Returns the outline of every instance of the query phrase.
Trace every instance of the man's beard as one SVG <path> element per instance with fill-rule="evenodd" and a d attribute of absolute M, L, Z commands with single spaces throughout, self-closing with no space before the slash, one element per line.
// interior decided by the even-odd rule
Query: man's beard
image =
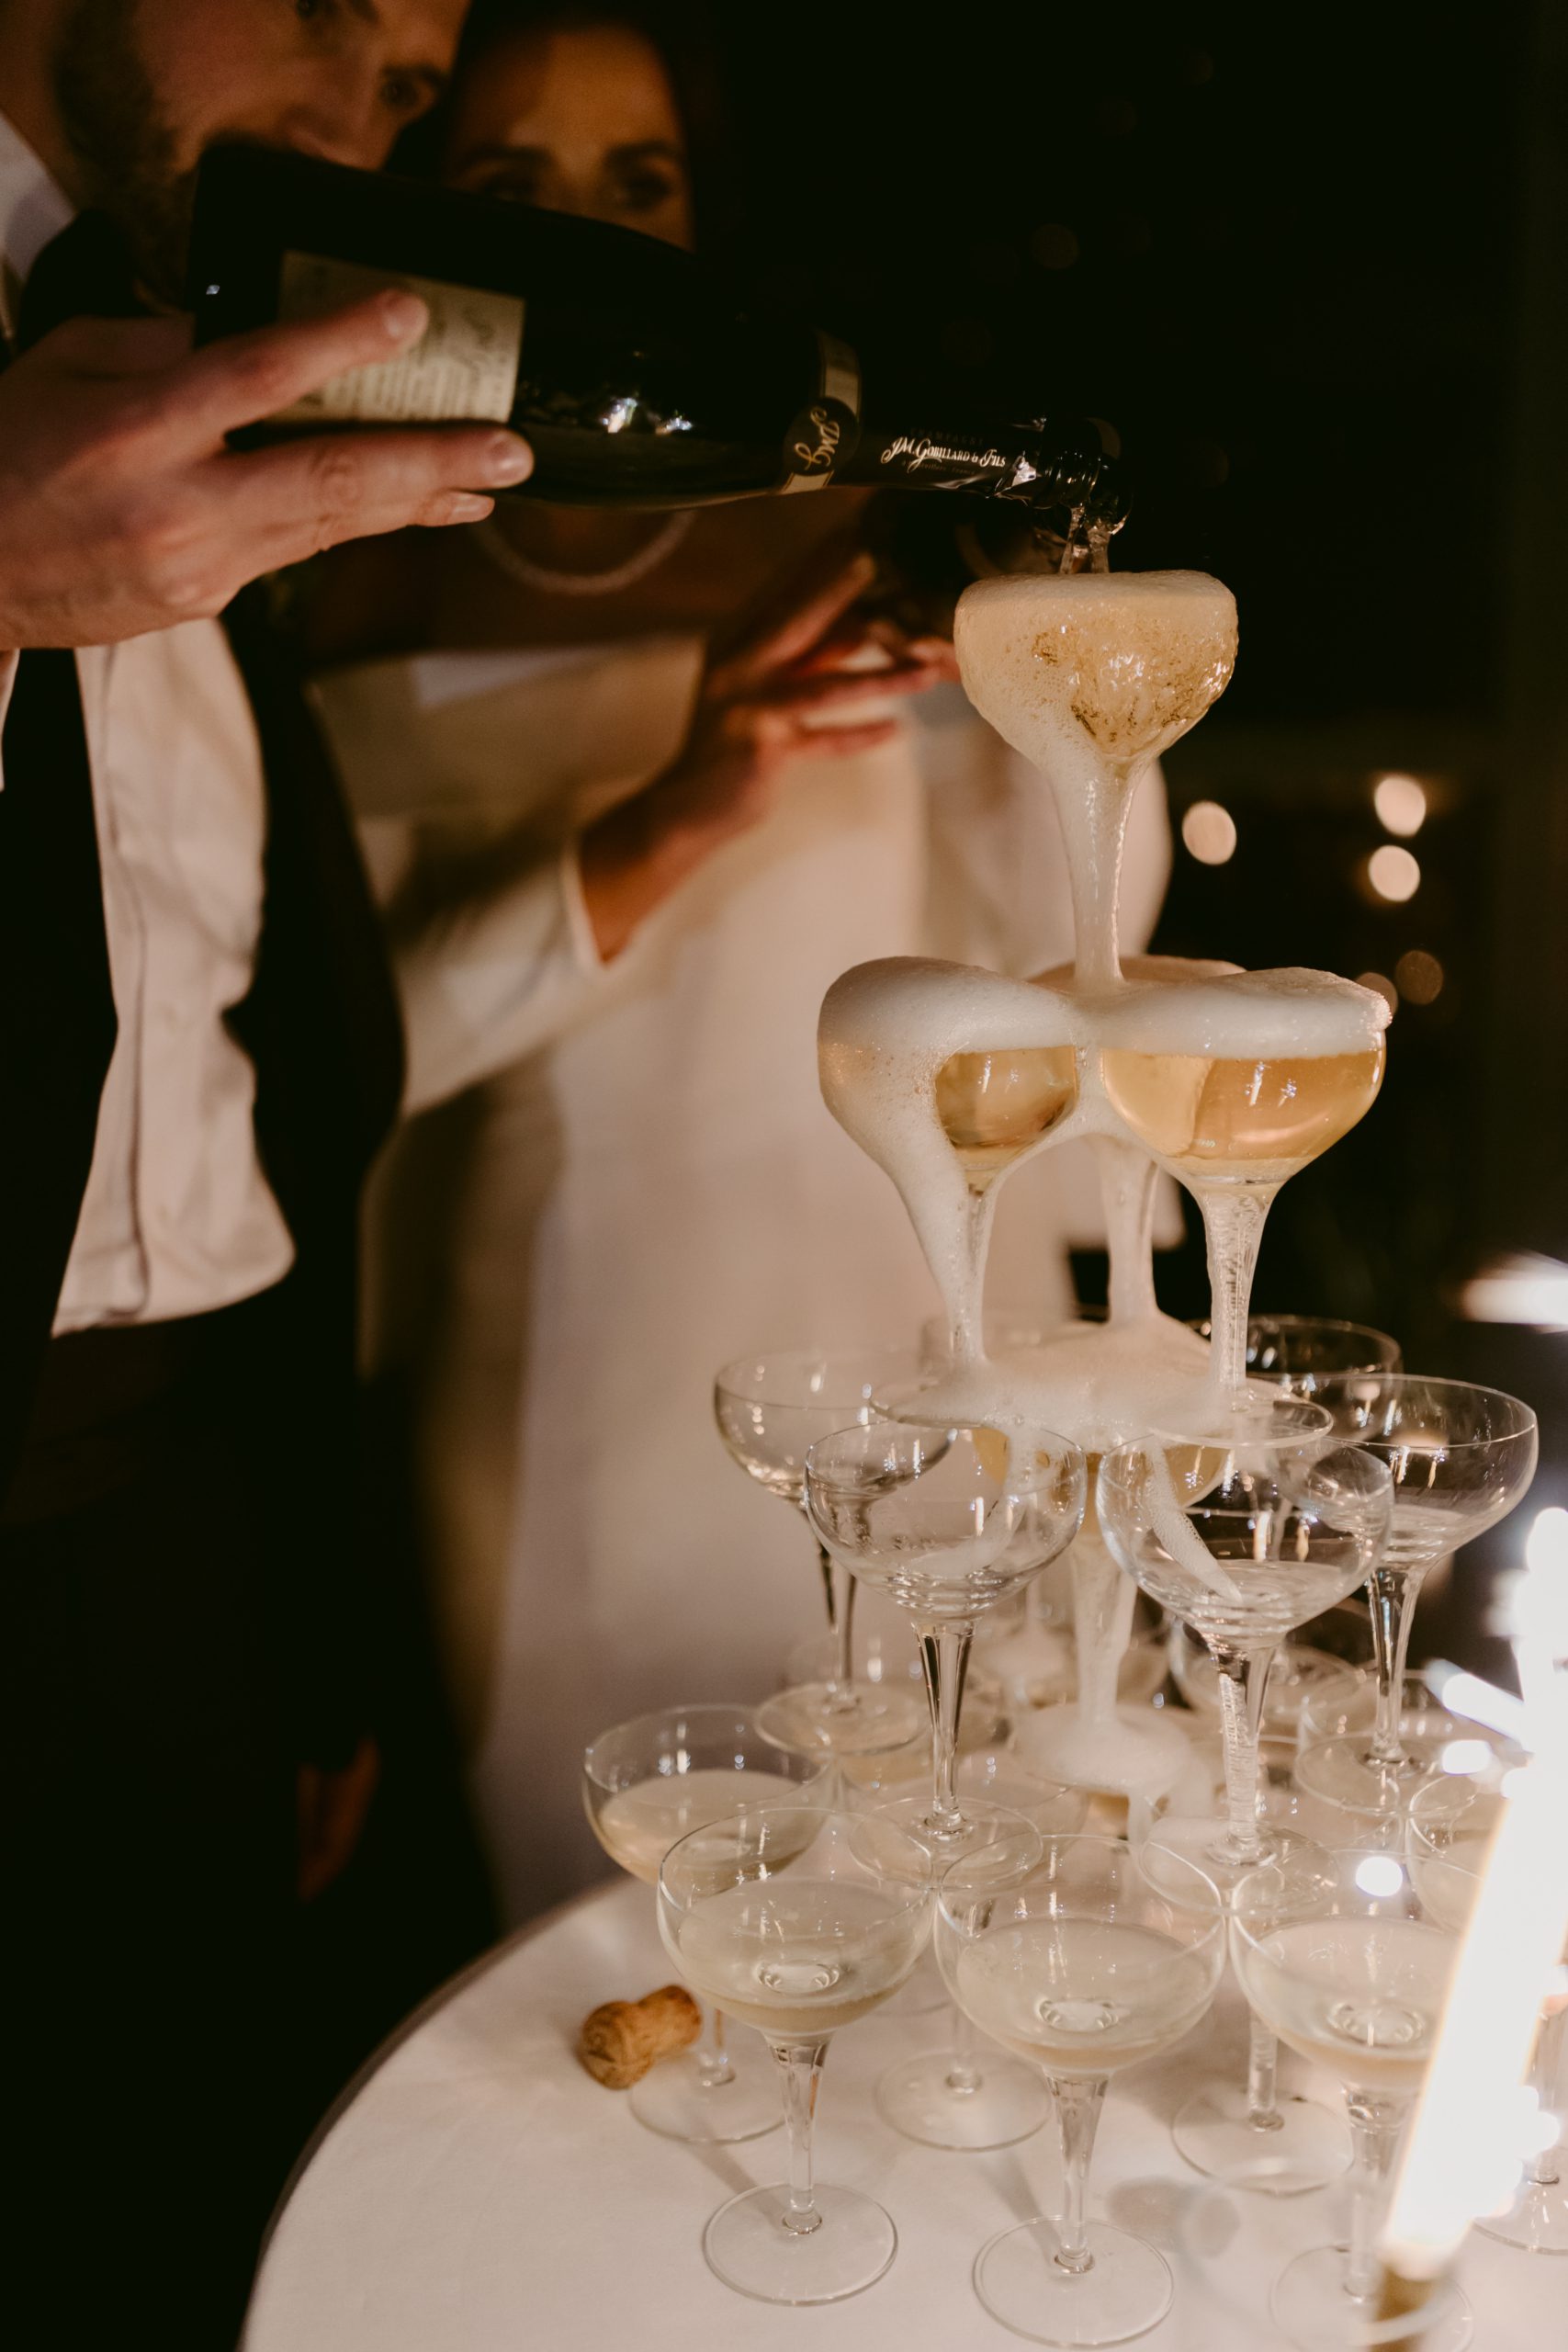
<path fill-rule="evenodd" d="M 110 215 L 124 233 L 147 288 L 154 296 L 176 304 L 182 297 L 195 180 L 194 171 L 176 168 L 177 141 L 164 115 L 135 34 L 136 0 L 76 0 L 63 28 L 54 59 L 54 95 L 90 205 Z"/>

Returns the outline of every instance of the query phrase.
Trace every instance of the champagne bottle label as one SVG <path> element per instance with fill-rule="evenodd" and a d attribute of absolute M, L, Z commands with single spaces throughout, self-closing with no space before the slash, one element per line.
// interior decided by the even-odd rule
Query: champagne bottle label
<path fill-rule="evenodd" d="M 525 303 L 513 296 L 312 254 L 288 252 L 282 258 L 277 317 L 284 322 L 309 320 L 392 286 L 417 294 L 429 307 L 429 326 L 416 345 L 395 358 L 345 372 L 283 411 L 277 422 L 304 425 L 344 422 L 412 423 L 456 420 L 509 421 L 516 389 L 524 330 Z"/>
<path fill-rule="evenodd" d="M 818 330 L 819 394 L 795 417 L 784 437 L 785 477 L 780 487 L 786 493 L 826 487 L 853 453 L 860 437 L 859 417 L 861 389 L 860 366 L 853 352 L 837 339 Z"/>

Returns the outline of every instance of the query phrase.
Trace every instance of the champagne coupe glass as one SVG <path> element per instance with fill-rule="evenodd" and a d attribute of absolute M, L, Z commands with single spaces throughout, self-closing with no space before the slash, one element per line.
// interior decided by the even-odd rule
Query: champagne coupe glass
<path fill-rule="evenodd" d="M 785 1754 L 765 1737 L 753 1711 L 727 1703 L 670 1708 L 630 1720 L 601 1734 L 584 1752 L 582 1791 L 588 1818 L 606 1853 L 630 1873 L 653 1886 L 669 1847 L 747 1804 L 820 1804 L 826 1792 L 827 1758 Z M 728 2049 L 722 2013 L 710 2010 L 698 2045 L 653 2067 L 629 2093 L 633 2111 L 642 2124 L 666 2137 L 709 2145 L 748 2140 L 777 2127 L 782 2115 L 774 2074 L 750 2048 Z"/>
<path fill-rule="evenodd" d="M 1401 1857 L 1382 1849 L 1334 1857 L 1334 1883 L 1309 1911 L 1272 1912 L 1264 1890 L 1255 1903 L 1244 1894 L 1231 1915 L 1237 1973 L 1249 2003 L 1267 2026 L 1309 2063 L 1331 2070 L 1345 2086 L 1353 2143 L 1352 2222 L 1348 2245 L 1321 2246 L 1296 2257 L 1276 2281 L 1269 2302 L 1274 2321 L 1292 2344 L 1317 2352 L 1369 2341 L 1378 2315 L 1381 2276 L 1376 2247 L 1389 2176 L 1401 2133 L 1431 2058 L 1458 1951 L 1458 1938 L 1425 1908 Z M 1436 2293 L 1419 2323 L 1423 2352 L 1460 2352 L 1470 2340 L 1469 2308 L 1454 2288 Z"/>
<path fill-rule="evenodd" d="M 822 2064 L 832 2033 L 871 2013 L 906 1981 L 929 1937 L 931 1870 L 923 1848 L 882 1818 L 792 1807 L 749 1811 L 679 1842 L 665 1856 L 659 1880 L 659 1922 L 665 1945 L 684 1976 L 710 2000 L 762 2035 L 781 2084 L 789 2138 L 788 2182 L 749 2189 L 722 2206 L 707 2222 L 703 2247 L 710 2267 L 728 2286 L 760 2300 L 788 2304 L 823 2303 L 857 2293 L 884 2274 L 894 2257 L 897 2233 L 884 2209 L 860 2191 L 817 2184 L 813 2173 L 813 2130 Z"/>
<path fill-rule="evenodd" d="M 1239 1401 L 1246 1394 L 1248 1306 L 1258 1246 L 1267 1215 L 1283 1182 L 1307 1166 L 1346 1134 L 1370 1109 L 1382 1082 L 1385 1053 L 1381 1036 L 1369 1036 L 1359 1051 L 1305 1054 L 1294 1035 L 1296 1007 L 1289 991 L 1275 1001 L 1255 1000 L 1256 1028 L 1238 1051 L 1239 1036 L 1228 1036 L 1216 1051 L 1152 1050 L 1138 1035 L 1139 1009 L 1134 1009 L 1125 1039 L 1101 1046 L 1100 1069 L 1107 1097 L 1133 1136 L 1194 1195 L 1203 1219 L 1211 1279 L 1213 1374 L 1219 1391 Z"/>
<path fill-rule="evenodd" d="M 1050 1430 L 899 1422 L 845 1430 L 813 1445 L 807 1468 L 807 1508 L 820 1541 L 854 1576 L 885 1591 L 909 1613 L 920 1640 L 932 1732 L 932 1790 L 929 1802 L 912 1796 L 886 1807 L 885 1815 L 927 1844 L 934 1859 L 950 1863 L 977 1834 L 984 1809 L 961 1805 L 953 1780 L 964 1685 L 976 1620 L 1064 1550 L 1082 1522 L 1086 1470 L 1078 1447 Z"/>
<path fill-rule="evenodd" d="M 1410 1802 L 1407 1818 L 1407 1860 L 1412 1881 L 1427 1914 L 1458 1934 L 1467 1926 L 1502 1801 L 1498 1789 L 1470 1780 L 1442 1774 L 1419 1788 Z M 1506 2211 L 1480 2219 L 1475 2226 L 1485 2234 L 1529 2253 L 1568 2255 L 1568 2154 L 1562 2142 L 1568 2124 L 1568 1982 L 1563 1982 L 1544 2005 L 1538 2031 L 1531 2080 L 1542 2122 L 1553 2136 L 1529 2159 L 1518 2192 Z"/>
<path fill-rule="evenodd" d="M 1505 1393 L 1456 1381 L 1405 1374 L 1351 1374 L 1321 1384 L 1315 1400 L 1332 1414 L 1337 1432 L 1389 1465 L 1393 1489 L 1393 1526 L 1369 1578 L 1380 1708 L 1371 1736 L 1349 1735 L 1326 1742 L 1299 1762 L 1300 1784 L 1319 1800 L 1365 1815 L 1382 1812 L 1398 1819 L 1404 1802 L 1430 1768 L 1431 1755 L 1406 1747 L 1400 1731 L 1400 1699 L 1417 1593 L 1431 1566 L 1501 1521 L 1521 1499 L 1534 1474 L 1538 1446 L 1536 1417 L 1529 1408 Z"/>
<path fill-rule="evenodd" d="M 1245 1368 L 1248 1381 L 1269 1380 L 1294 1395 L 1314 1396 L 1322 1381 L 1352 1373 L 1398 1373 L 1404 1368 L 1399 1342 L 1374 1328 L 1336 1318 L 1254 1313 L 1248 1316 L 1246 1331 Z M 1213 1327 L 1209 1318 L 1200 1318 L 1191 1326 L 1204 1340 L 1213 1340 Z"/>
<path fill-rule="evenodd" d="M 1261 1860 L 1285 1865 L 1292 1849 L 1303 1848 L 1309 1872 L 1320 1860 L 1310 1843 L 1259 1822 L 1261 1717 L 1269 1662 L 1285 1635 L 1362 1582 L 1387 1535 L 1392 1483 L 1376 1459 L 1357 1446 L 1324 1447 L 1314 1406 L 1283 1398 L 1229 1442 L 1156 1436 L 1116 1450 L 1101 1461 L 1097 1490 L 1100 1525 L 1114 1556 L 1149 1596 L 1179 1618 L 1206 1644 L 1219 1669 L 1228 1824 L 1167 1815 L 1155 1835 L 1159 1850 L 1180 1852 L 1204 1871 L 1224 1894 Z"/>
<path fill-rule="evenodd" d="M 889 1349 L 857 1351 L 786 1351 L 739 1359 L 721 1369 L 715 1381 L 715 1411 L 720 1433 L 733 1459 L 765 1488 L 804 1511 L 806 1459 L 813 1442 L 839 1429 L 877 1418 L 874 1399 L 883 1389 L 909 1380 L 917 1369 L 913 1354 Z M 854 1676 L 852 1645 L 854 1583 L 849 1577 L 836 1577 L 832 1557 L 818 1539 L 818 1548 L 834 1654 L 830 1670 L 819 1680 L 787 1687 L 763 1704 L 759 1718 L 784 1747 L 821 1749 L 835 1756 L 873 1753 L 898 1747 L 918 1735 L 923 1719 L 919 1695 L 896 1682 L 873 1683 Z"/>
<path fill-rule="evenodd" d="M 1013 2144 L 1039 2131 L 1049 2114 L 1049 2102 L 1037 2068 L 982 2044 L 974 2025 L 963 2009 L 951 2006 L 946 2046 L 901 2056 L 882 2075 L 875 2089 L 879 2111 L 896 2131 L 924 2144 L 958 2151 L 976 2151 Z M 984 1883 L 992 1884 L 1008 1854 L 1015 1856 L 1020 1878 L 1043 1859 L 1046 1837 L 1080 1830 L 1088 1812 L 1089 1793 L 1039 1779 L 1004 1749 L 989 1748 L 964 1755 L 957 1767 L 956 1790 L 961 1804 L 978 1799 L 985 1806 L 981 1838 L 971 1853 Z M 883 1784 L 885 1793 L 897 1788 L 891 1770 Z"/>
<path fill-rule="evenodd" d="M 1087 2182 L 1096 2131 L 1111 2074 L 1168 2051 L 1200 2021 L 1211 2006 L 1224 1958 L 1224 1918 L 1213 1886 L 1195 1867 L 1173 1860 L 1163 1889 L 1151 1887 L 1123 1842 L 1088 1835 L 1051 1838 L 1041 1863 L 1020 1882 L 987 1886 L 984 1853 L 961 1860 L 942 1880 L 935 1930 L 939 1962 L 959 2004 L 984 2033 L 1041 2067 L 1053 2095 L 1062 2154 L 1065 2207 L 1060 2222 L 1042 2217 L 1004 2231 L 981 2249 L 974 2272 L 976 2293 L 989 2313 L 1018 2334 L 1045 2344 L 1083 2347 L 1120 2343 L 1155 2325 L 1172 2301 L 1172 2276 L 1162 2256 L 1139 2237 L 1085 2217 Z"/>

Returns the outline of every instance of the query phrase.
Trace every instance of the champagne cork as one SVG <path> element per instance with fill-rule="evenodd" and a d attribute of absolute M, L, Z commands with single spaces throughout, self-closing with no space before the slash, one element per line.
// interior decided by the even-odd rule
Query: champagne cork
<path fill-rule="evenodd" d="M 577 2052 L 584 2067 L 604 2086 L 624 2090 L 641 2079 L 657 2061 L 688 2047 L 699 2038 L 702 2013 L 693 1996 L 680 1984 L 668 1984 L 634 2002 L 615 2001 L 602 2005 L 586 2018 L 580 2031 Z"/>

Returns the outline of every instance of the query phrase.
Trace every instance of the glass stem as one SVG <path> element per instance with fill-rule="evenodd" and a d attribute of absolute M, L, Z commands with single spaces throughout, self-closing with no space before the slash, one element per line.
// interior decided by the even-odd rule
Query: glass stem
<path fill-rule="evenodd" d="M 948 1294 L 953 1309 L 951 1356 L 953 1369 L 962 1370 L 986 1363 L 983 1340 L 983 1307 L 986 1268 L 998 1189 L 993 1183 L 982 1190 L 969 1189 L 963 1260 L 956 1272 L 957 1296 Z"/>
<path fill-rule="evenodd" d="M 807 2235 L 820 2226 L 822 2217 L 816 2201 L 813 2180 L 813 2144 L 815 2109 L 827 2041 L 770 2041 L 771 2052 L 782 2070 L 784 2108 L 788 2143 L 788 2176 L 784 2226 L 794 2234 Z"/>
<path fill-rule="evenodd" d="M 1278 2109 L 1277 2096 L 1278 2039 L 1254 2014 L 1250 2018 L 1247 2091 L 1248 2128 L 1266 2132 L 1281 2130 L 1283 2120 Z"/>
<path fill-rule="evenodd" d="M 1153 1268 L 1152 1223 L 1157 1166 L 1141 1148 L 1122 1138 L 1099 1135 L 1090 1139 L 1097 1165 L 1102 1213 L 1107 1236 L 1109 1319 L 1113 1325 L 1147 1319 L 1157 1311 Z"/>
<path fill-rule="evenodd" d="M 958 1724 L 974 1628 L 972 1621 L 939 1623 L 916 1622 L 932 1727 L 932 1805 L 928 1820 L 939 1835 L 954 1836 L 963 1826 L 955 1788 Z"/>
<path fill-rule="evenodd" d="M 1211 1379 L 1222 1393 L 1234 1397 L 1245 1390 L 1247 1322 L 1254 1273 L 1262 1230 L 1278 1187 L 1237 1184 L 1205 1185 L 1197 1193 L 1204 1225 L 1211 1288 Z"/>
<path fill-rule="evenodd" d="M 833 1559 L 826 1546 L 818 1542 L 817 1546 L 818 1567 L 821 1577 L 829 1634 L 837 1634 L 840 1615 L 838 1575 Z M 805 1516 L 807 1508 L 803 1499 L 799 1507 Z M 811 1525 L 807 1515 L 807 1525 Z"/>
<path fill-rule="evenodd" d="M 1348 2094 L 1348 2112 L 1352 2132 L 1351 2226 L 1345 2277 L 1346 2292 L 1358 2301 L 1375 2298 L 1381 2290 L 1381 2270 L 1377 2245 L 1389 2178 L 1408 2103 L 1352 2090 Z"/>
<path fill-rule="evenodd" d="M 1551 2114 L 1559 2108 L 1561 2071 L 1568 2041 L 1568 2008 L 1559 2008 L 1554 2014 L 1543 2016 L 1539 2029 L 1531 2077 L 1542 2114 Z M 1563 2143 L 1561 2138 L 1531 2159 L 1526 2173 L 1526 2182 L 1532 2187 L 1552 2187 L 1562 2177 Z"/>
<path fill-rule="evenodd" d="M 1400 1730 L 1404 1677 L 1416 1598 L 1425 1571 L 1394 1566 L 1385 1560 L 1375 1568 L 1368 1584 L 1378 1689 L 1376 1720 L 1371 1748 L 1371 1757 L 1379 1762 L 1398 1766 L 1405 1761 Z"/>
<path fill-rule="evenodd" d="M 1092 782 L 1083 817 L 1090 842 L 1069 859 L 1069 879 L 1074 920 L 1075 982 L 1079 989 L 1093 989 L 1116 986 L 1121 980 L 1118 931 L 1118 904 L 1125 831 L 1134 789 L 1150 761 L 1107 763 L 1110 772 Z"/>
<path fill-rule="evenodd" d="M 1260 1860 L 1265 1850 L 1258 1828 L 1261 1718 L 1269 1672 L 1278 1643 L 1259 1648 L 1214 1647 L 1213 1653 L 1218 1667 L 1228 1826 L 1219 1847 L 1228 1862 L 1245 1864 Z"/>
<path fill-rule="evenodd" d="M 1059 2245 L 1054 2259 L 1058 2266 L 1078 2276 L 1094 2266 L 1086 2240 L 1085 2204 L 1089 2166 L 1109 2077 L 1048 2077 L 1055 2106 L 1062 2155 L 1065 2206 L 1058 2232 Z"/>
<path fill-rule="evenodd" d="M 981 2087 L 982 2076 L 976 2061 L 978 2053 L 978 2033 L 966 2011 L 955 2006 L 953 2010 L 953 2027 L 950 2047 L 951 2063 L 944 2078 L 944 2086 L 954 2094 L 971 2095 Z"/>
<path fill-rule="evenodd" d="M 721 2011 L 710 2005 L 703 2005 L 703 2029 L 694 2053 L 704 2089 L 718 2088 L 734 2081 L 734 2071 L 728 2057 L 725 2019 Z"/>
<path fill-rule="evenodd" d="M 846 1569 L 841 1571 L 842 1582 L 835 1597 L 835 1653 L 831 1686 L 836 1690 L 845 1690 L 853 1682 L 852 1634 L 857 1583 L 854 1576 Z"/>

